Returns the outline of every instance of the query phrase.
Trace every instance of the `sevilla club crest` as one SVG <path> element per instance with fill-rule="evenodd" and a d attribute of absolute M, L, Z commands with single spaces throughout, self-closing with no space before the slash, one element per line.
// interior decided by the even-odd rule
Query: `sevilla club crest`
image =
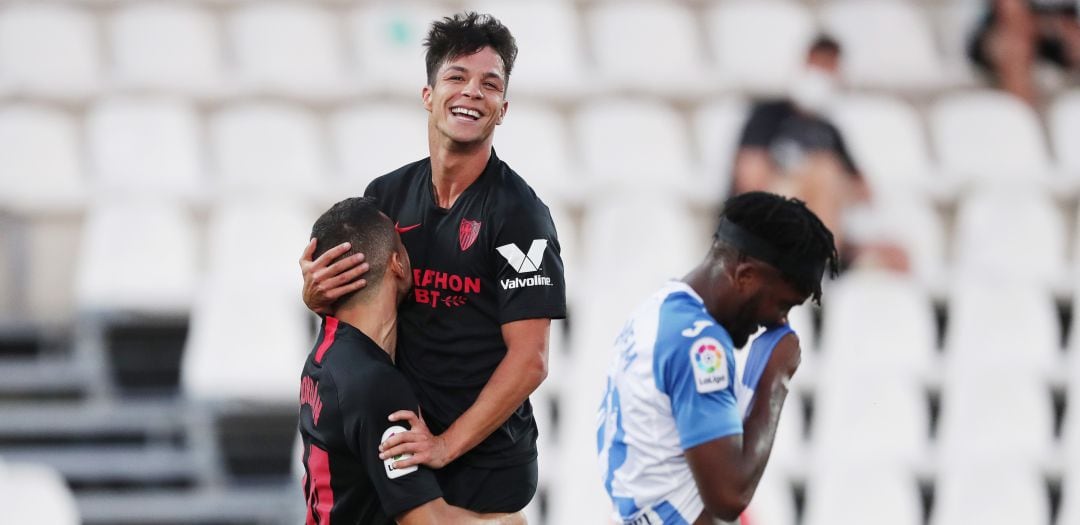
<path fill-rule="evenodd" d="M 473 245 L 477 238 L 481 227 L 481 221 L 462 219 L 459 229 L 459 245 L 462 251 L 466 251 Z"/>

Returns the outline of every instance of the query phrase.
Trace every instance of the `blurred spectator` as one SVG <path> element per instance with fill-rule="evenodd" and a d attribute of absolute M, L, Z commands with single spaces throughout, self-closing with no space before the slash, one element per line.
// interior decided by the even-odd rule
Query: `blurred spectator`
<path fill-rule="evenodd" d="M 1080 70 L 1080 25 L 1077 0 L 989 0 L 986 14 L 972 36 L 968 51 L 972 59 L 979 65 L 994 74 L 1003 89 L 1034 105 L 1038 98 L 1032 72 L 1034 62 L 1038 56 L 1072 71 Z"/>
<path fill-rule="evenodd" d="M 844 212 L 857 204 L 870 202 L 870 191 L 848 151 L 840 132 L 823 114 L 834 98 L 839 86 L 839 66 L 841 51 L 839 44 L 829 36 L 819 36 L 811 45 L 807 54 L 805 67 L 792 84 L 787 98 L 760 102 L 754 107 L 741 135 L 734 165 L 732 195 L 753 191 L 768 191 L 801 199 L 818 215 L 835 236 L 845 263 L 870 262 L 900 271 L 909 269 L 905 252 L 887 243 L 847 243 L 842 227 Z"/>

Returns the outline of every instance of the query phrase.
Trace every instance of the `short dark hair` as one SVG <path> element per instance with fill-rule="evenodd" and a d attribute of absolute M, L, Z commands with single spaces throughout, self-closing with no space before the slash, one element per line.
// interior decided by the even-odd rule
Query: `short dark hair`
<path fill-rule="evenodd" d="M 764 192 L 748 192 L 728 199 L 724 205 L 721 214 L 721 225 L 729 221 L 771 247 L 785 260 L 809 268 L 816 268 L 820 271 L 800 272 L 781 272 L 788 281 L 799 290 L 811 296 L 815 302 L 820 303 L 822 268 L 833 278 L 839 272 L 839 257 L 832 233 L 812 211 L 808 209 L 803 201 Z M 715 247 L 730 248 L 721 239 L 719 227 Z"/>
<path fill-rule="evenodd" d="M 391 252 L 395 251 L 397 244 L 397 235 L 391 220 L 380 211 L 372 198 L 353 197 L 343 200 L 335 204 L 318 218 L 312 228 L 311 237 L 317 240 L 316 248 L 313 258 L 317 258 L 330 249 L 348 241 L 351 245 L 350 249 L 337 260 L 362 252 L 369 267 L 364 277 L 368 284 L 359 290 L 350 293 L 338 299 L 333 306 L 340 306 L 352 298 L 370 292 L 378 287 L 387 268 Z"/>
<path fill-rule="evenodd" d="M 841 52 L 841 45 L 836 39 L 829 35 L 825 34 L 819 34 L 814 39 L 808 49 L 807 54 L 818 52 L 828 52 L 839 55 Z"/>
<path fill-rule="evenodd" d="M 472 12 L 464 12 L 434 22 L 424 42 L 427 48 L 425 60 L 426 64 L 428 85 L 434 86 L 436 74 L 443 63 L 460 56 L 473 54 L 485 47 L 490 47 L 502 58 L 507 84 L 518 52 L 515 40 L 508 28 L 491 15 Z"/>

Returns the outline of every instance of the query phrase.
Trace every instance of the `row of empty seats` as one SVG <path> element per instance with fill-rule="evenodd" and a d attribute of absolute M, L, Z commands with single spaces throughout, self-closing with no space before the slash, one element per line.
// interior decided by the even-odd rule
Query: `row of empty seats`
<path fill-rule="evenodd" d="M 194 198 L 216 192 L 241 191 L 316 196 L 359 191 L 376 176 L 426 154 L 425 118 L 420 104 L 368 104 L 343 107 L 325 116 L 287 103 L 247 101 L 204 114 L 184 100 L 154 97 L 106 99 L 92 106 L 81 121 L 56 108 L 34 104 L 9 104 L 0 109 L 0 173 L 6 188 L 1 205 L 40 207 L 74 201 L 89 190 Z M 883 199 L 913 194 L 938 197 L 975 185 L 1010 183 L 1046 187 L 1061 195 L 1080 187 L 1080 156 L 1071 145 L 1080 143 L 1080 92 L 1060 96 L 1048 115 L 1049 141 L 1045 138 L 1037 114 L 1013 98 L 993 91 L 944 95 L 929 110 L 926 127 L 915 109 L 896 98 L 854 94 L 838 102 L 833 111 L 858 163 Z M 716 203 L 727 188 L 735 146 L 750 106 L 743 99 L 723 99 L 696 108 L 687 119 L 672 107 L 655 99 L 606 99 L 582 107 L 569 116 L 544 105 L 513 105 L 495 144 L 502 157 L 518 168 L 549 202 L 576 201 L 593 194 L 621 189 L 649 192 L 666 191 L 705 204 Z M 649 147 L 626 148 L 626 144 L 645 144 Z"/>
<path fill-rule="evenodd" d="M 339 96 L 365 89 L 414 92 L 422 81 L 423 64 L 419 45 L 431 21 L 460 9 L 459 4 L 381 3 L 356 7 L 293 2 L 221 4 L 134 2 L 93 11 L 83 4 L 19 2 L 0 8 L 0 92 L 58 97 L 77 97 L 108 89 L 149 89 L 226 96 L 238 92 L 268 92 L 311 98 Z M 815 10 L 802 3 L 780 0 L 706 2 L 697 6 L 665 2 L 603 2 L 585 5 L 556 1 L 534 3 L 486 1 L 466 2 L 465 7 L 494 14 L 512 29 L 522 52 L 514 84 L 527 92 L 553 98 L 578 98 L 600 84 L 678 95 L 696 95 L 729 87 L 773 91 L 781 89 L 802 64 L 806 45 L 821 28 L 835 35 L 847 49 L 846 74 L 856 86 L 923 89 L 972 84 L 973 76 L 962 64 L 963 38 L 979 15 L 980 6 L 974 2 L 928 8 L 902 0 L 832 1 Z M 644 34 L 665 36 L 641 39 Z"/>

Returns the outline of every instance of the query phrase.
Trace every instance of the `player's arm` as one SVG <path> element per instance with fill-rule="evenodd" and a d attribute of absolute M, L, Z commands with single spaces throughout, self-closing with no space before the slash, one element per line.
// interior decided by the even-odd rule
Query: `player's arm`
<path fill-rule="evenodd" d="M 414 414 L 408 412 L 394 413 L 390 421 L 408 421 L 413 431 L 393 436 L 381 447 L 381 459 L 407 453 L 412 454 L 411 458 L 394 463 L 396 468 L 404 468 L 418 463 L 440 469 L 473 448 L 499 427 L 519 407 L 547 376 L 547 360 L 550 319 L 528 319 L 502 324 L 502 334 L 507 346 L 507 353 L 473 404 L 442 434 L 434 437 Z"/>
<path fill-rule="evenodd" d="M 743 433 L 706 442 L 686 450 L 685 454 L 707 512 L 723 520 L 735 520 L 749 504 L 764 470 L 771 451 L 782 407 L 788 391 L 788 385 L 800 362 L 800 351 L 797 337 L 792 333 L 781 339 L 773 351 L 760 380 L 750 412 L 745 421 Z"/>
<path fill-rule="evenodd" d="M 480 514 L 450 505 L 442 498 L 437 498 L 422 505 L 406 511 L 398 515 L 395 520 L 399 525 L 428 525 L 432 524 L 459 525 L 526 525 L 527 521 L 521 512 L 510 514 Z"/>

